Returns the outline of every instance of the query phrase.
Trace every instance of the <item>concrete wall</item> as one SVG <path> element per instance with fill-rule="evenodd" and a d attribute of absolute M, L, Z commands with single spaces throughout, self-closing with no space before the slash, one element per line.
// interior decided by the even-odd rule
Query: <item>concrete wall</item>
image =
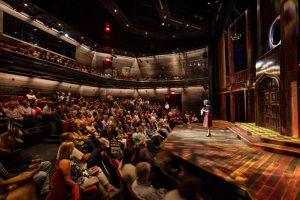
<path fill-rule="evenodd" d="M 191 111 L 198 112 L 202 104 L 203 99 L 207 98 L 207 93 L 202 86 L 189 87 L 185 88 L 164 88 L 142 89 L 129 89 L 107 88 L 102 88 L 94 87 L 83 85 L 72 84 L 68 83 L 42 79 L 34 77 L 30 77 L 11 74 L 4 73 L 0 73 L 0 95 L 25 95 L 29 87 L 35 91 L 40 91 L 41 96 L 52 96 L 55 91 L 67 92 L 71 91 L 73 95 L 90 96 L 94 96 L 103 98 L 108 95 L 112 95 L 118 97 L 136 97 L 140 96 L 151 100 L 156 101 L 164 102 L 165 98 L 165 94 L 171 93 L 171 91 L 182 95 L 182 107 L 183 111 Z"/>

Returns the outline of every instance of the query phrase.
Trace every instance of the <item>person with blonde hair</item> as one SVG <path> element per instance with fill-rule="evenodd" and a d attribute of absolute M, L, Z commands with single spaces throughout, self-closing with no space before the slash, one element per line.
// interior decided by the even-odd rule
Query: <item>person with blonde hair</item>
<path fill-rule="evenodd" d="M 70 157 L 73 151 L 74 147 L 74 143 L 72 142 L 63 142 L 60 146 L 58 152 L 58 156 L 57 161 L 59 169 L 63 172 L 65 183 L 71 186 L 74 186 L 75 184 L 79 184 L 81 189 L 84 191 L 85 189 L 86 188 L 90 186 L 98 183 L 98 184 L 100 191 L 104 197 L 111 196 L 112 196 L 118 192 L 118 191 L 115 187 L 110 184 L 107 178 L 100 168 L 95 166 L 94 168 L 93 166 L 93 174 L 89 173 L 90 170 L 88 169 L 81 168 L 76 160 L 71 160 Z M 103 187 L 104 185 L 105 189 L 104 191 Z"/>

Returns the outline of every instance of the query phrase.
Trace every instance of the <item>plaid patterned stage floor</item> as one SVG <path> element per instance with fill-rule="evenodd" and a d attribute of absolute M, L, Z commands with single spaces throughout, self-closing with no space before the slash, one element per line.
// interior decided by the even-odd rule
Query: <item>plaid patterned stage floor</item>
<path fill-rule="evenodd" d="M 254 199 L 269 200 L 286 199 L 291 200 L 296 199 L 300 199 L 300 159 L 295 157 L 278 154 L 265 151 L 249 147 L 235 136 L 229 130 L 225 130 L 226 122 L 219 121 L 218 123 L 214 123 L 214 128 L 212 131 L 212 137 L 205 137 L 207 131 L 202 128 L 200 124 L 192 124 L 185 127 L 180 125 L 175 128 L 162 146 L 163 149 L 170 150 L 177 156 L 202 168 L 203 169 L 237 185 L 247 191 Z"/>

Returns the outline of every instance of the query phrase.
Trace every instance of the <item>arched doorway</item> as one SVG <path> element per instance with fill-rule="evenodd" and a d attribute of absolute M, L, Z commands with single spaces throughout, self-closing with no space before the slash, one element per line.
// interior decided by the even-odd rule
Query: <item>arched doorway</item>
<path fill-rule="evenodd" d="M 276 131 L 280 131 L 280 112 L 279 87 L 279 83 L 277 78 L 272 76 L 265 76 L 257 82 L 257 105 L 256 124 Z"/>

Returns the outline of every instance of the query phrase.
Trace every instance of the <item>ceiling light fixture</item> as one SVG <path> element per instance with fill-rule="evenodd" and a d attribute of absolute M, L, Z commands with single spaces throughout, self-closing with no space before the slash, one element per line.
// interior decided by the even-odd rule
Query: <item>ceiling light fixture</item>
<path fill-rule="evenodd" d="M 175 35 L 171 36 L 174 38 L 177 36 Z"/>
<path fill-rule="evenodd" d="M 81 35 L 81 39 L 84 39 L 83 35 L 82 37 Z"/>
<path fill-rule="evenodd" d="M 24 6 L 27 7 L 29 5 L 26 3 L 24 3 Z"/>
<path fill-rule="evenodd" d="M 32 30 L 37 31 L 36 27 L 35 29 Z"/>
<path fill-rule="evenodd" d="M 63 36 L 68 37 L 69 37 L 69 35 L 67 33 Z"/>
<path fill-rule="evenodd" d="M 189 24 L 186 24 L 187 27 L 189 27 Z"/>
<path fill-rule="evenodd" d="M 119 11 L 116 9 L 114 9 L 114 12 L 117 13 Z"/>
<path fill-rule="evenodd" d="M 165 15 L 162 17 L 165 19 L 168 17 Z"/>
<path fill-rule="evenodd" d="M 210 2 L 206 3 L 209 5 L 210 5 Z"/>
<path fill-rule="evenodd" d="M 63 24 L 59 23 L 58 22 L 58 26 L 61 26 Z"/>
<path fill-rule="evenodd" d="M 126 27 L 129 27 L 129 24 L 126 24 Z"/>
<path fill-rule="evenodd" d="M 166 25 L 164 24 L 166 23 L 162 22 L 162 26 Z"/>
<path fill-rule="evenodd" d="M 148 32 L 145 32 L 146 35 L 148 35 Z"/>

